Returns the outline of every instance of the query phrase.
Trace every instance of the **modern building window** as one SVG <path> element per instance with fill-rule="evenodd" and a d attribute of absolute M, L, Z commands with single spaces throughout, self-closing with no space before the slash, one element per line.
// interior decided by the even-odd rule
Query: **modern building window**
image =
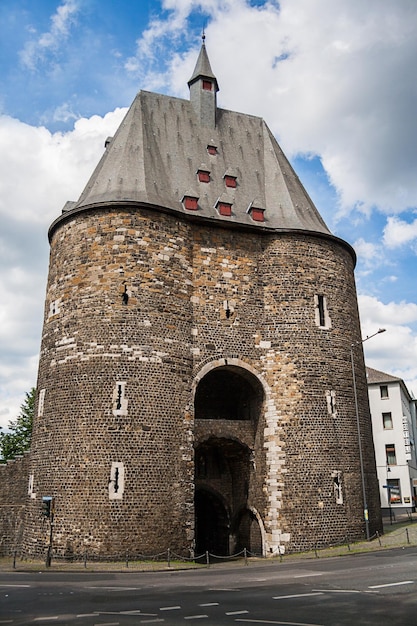
<path fill-rule="evenodd" d="M 388 386 L 386 385 L 381 385 L 380 388 L 380 395 L 381 399 L 384 399 L 389 397 L 388 388 Z"/>
<path fill-rule="evenodd" d="M 390 504 L 398 504 L 402 502 L 401 490 L 400 481 L 399 479 L 388 479 L 387 481 L 388 499 Z"/>
<path fill-rule="evenodd" d="M 388 444 L 385 446 L 386 452 L 386 464 L 389 465 L 396 465 L 397 463 L 396 458 L 395 445 L 393 444 Z"/>
<path fill-rule="evenodd" d="M 391 429 L 393 428 L 392 413 L 390 412 L 384 412 L 386 413 L 382 413 L 383 427 L 385 429 Z"/>

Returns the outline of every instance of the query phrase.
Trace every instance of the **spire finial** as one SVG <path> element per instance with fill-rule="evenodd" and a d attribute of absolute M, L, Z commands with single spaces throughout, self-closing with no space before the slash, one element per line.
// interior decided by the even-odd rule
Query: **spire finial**
<path fill-rule="evenodd" d="M 202 36 L 202 42 L 204 46 L 205 44 L 205 39 L 206 37 L 205 32 L 205 28 L 203 25 Z"/>

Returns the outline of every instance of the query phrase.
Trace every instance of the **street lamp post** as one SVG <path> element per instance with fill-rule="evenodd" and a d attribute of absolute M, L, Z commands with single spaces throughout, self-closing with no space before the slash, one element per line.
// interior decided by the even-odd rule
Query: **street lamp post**
<path fill-rule="evenodd" d="M 369 520 L 366 488 L 364 466 L 363 460 L 362 445 L 360 422 L 358 404 L 358 403 L 355 368 L 354 361 L 354 347 L 361 344 L 370 339 L 378 334 L 385 332 L 386 329 L 381 328 L 373 334 L 359 341 L 357 341 L 351 344 L 351 364 L 353 384 L 356 417 L 358 441 L 359 454 L 363 501 L 363 506 L 366 534 L 366 538 L 369 542 L 370 537 L 369 526 Z"/>

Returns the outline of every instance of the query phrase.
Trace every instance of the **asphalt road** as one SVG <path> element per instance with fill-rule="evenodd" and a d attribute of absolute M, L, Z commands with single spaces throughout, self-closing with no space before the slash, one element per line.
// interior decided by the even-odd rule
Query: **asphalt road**
<path fill-rule="evenodd" d="M 282 563 L 266 561 L 259 564 L 214 566 L 209 569 L 165 572 L 77 573 L 46 571 L 35 573 L 16 572 L 0 573 L 0 625 L 52 624 L 116 626 L 158 623 L 168 625 L 202 624 L 217 626 L 237 624 L 275 624 L 296 626 L 381 625 L 380 624 L 417 626 L 417 548 L 413 547 L 337 558 Z"/>

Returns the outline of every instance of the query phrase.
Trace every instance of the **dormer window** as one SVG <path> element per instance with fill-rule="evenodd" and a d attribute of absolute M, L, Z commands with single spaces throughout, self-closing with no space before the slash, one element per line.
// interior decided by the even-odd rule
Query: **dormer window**
<path fill-rule="evenodd" d="M 216 201 L 215 207 L 218 211 L 220 215 L 230 217 L 232 212 L 232 203 L 227 200 L 220 198 Z"/>
<path fill-rule="evenodd" d="M 205 164 L 202 164 L 197 171 L 197 175 L 199 182 L 208 183 L 210 182 L 210 171 Z"/>
<path fill-rule="evenodd" d="M 236 188 L 237 184 L 237 176 L 232 172 L 228 170 L 224 175 L 224 179 L 226 187 L 232 188 Z"/>
<path fill-rule="evenodd" d="M 187 210 L 197 210 L 198 208 L 198 200 L 199 198 L 194 192 L 190 191 L 185 194 L 184 195 L 181 201 L 183 205 L 183 207 Z"/>
<path fill-rule="evenodd" d="M 264 218 L 265 208 L 261 207 L 259 202 L 255 201 L 253 201 L 249 206 L 247 211 L 250 215 L 253 221 L 262 222 L 264 222 Z"/>
<path fill-rule="evenodd" d="M 217 146 L 216 146 L 213 144 L 208 144 L 207 146 L 207 150 L 208 154 L 215 156 L 218 153 Z"/>
<path fill-rule="evenodd" d="M 210 80 L 204 79 L 202 81 L 202 86 L 203 90 L 212 91 L 212 83 Z"/>

